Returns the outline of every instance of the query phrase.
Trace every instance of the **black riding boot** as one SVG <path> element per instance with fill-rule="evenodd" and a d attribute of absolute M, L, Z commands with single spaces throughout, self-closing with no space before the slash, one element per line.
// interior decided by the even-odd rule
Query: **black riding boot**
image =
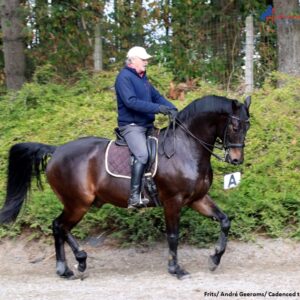
<path fill-rule="evenodd" d="M 128 208 L 139 208 L 144 207 L 148 204 L 149 200 L 145 198 L 141 199 L 141 192 L 142 178 L 144 174 L 145 170 L 145 165 L 141 163 L 135 159 L 133 163 L 131 177 L 131 192 L 130 197 L 128 201 Z"/>

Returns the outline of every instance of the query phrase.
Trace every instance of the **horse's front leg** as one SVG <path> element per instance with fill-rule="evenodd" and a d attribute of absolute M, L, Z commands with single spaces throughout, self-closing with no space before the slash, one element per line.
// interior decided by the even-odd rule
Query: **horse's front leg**
<path fill-rule="evenodd" d="M 226 249 L 228 237 L 228 235 L 230 228 L 230 221 L 226 214 L 221 211 L 213 201 L 210 196 L 207 195 L 201 199 L 193 202 L 190 206 L 192 208 L 205 216 L 210 217 L 220 222 L 221 232 L 217 244 L 215 248 L 215 253 L 209 257 L 209 267 L 212 272 L 217 268 Z"/>
<path fill-rule="evenodd" d="M 179 230 L 180 212 L 181 208 L 176 206 L 173 202 L 173 205 L 165 205 L 164 208 L 165 217 L 167 234 L 167 238 L 169 249 L 168 268 L 168 272 L 173 275 L 179 279 L 181 279 L 190 274 L 184 270 L 178 263 L 177 252 L 179 236 Z"/>

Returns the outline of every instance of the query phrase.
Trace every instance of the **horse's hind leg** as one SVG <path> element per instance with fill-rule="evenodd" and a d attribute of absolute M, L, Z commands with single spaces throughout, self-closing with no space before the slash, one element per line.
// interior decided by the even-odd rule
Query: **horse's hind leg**
<path fill-rule="evenodd" d="M 64 243 L 67 242 L 71 248 L 73 252 L 78 263 L 78 270 L 81 272 L 85 271 L 86 267 L 86 263 L 87 255 L 85 251 L 81 250 L 78 243 L 72 235 L 71 236 L 70 230 L 80 221 L 84 214 L 85 213 L 77 214 L 72 215 L 64 210 L 62 214 L 57 218 L 53 222 L 53 234 L 55 242 L 56 258 L 56 271 L 58 275 L 62 277 L 69 278 L 74 277 L 74 272 L 68 267 L 65 254 Z M 77 210 L 80 211 L 80 209 Z"/>
<path fill-rule="evenodd" d="M 210 196 L 206 195 L 206 196 L 198 200 L 193 202 L 190 206 L 192 208 L 205 216 L 210 217 L 220 222 L 221 232 L 217 244 L 215 248 L 215 253 L 210 256 L 209 265 L 210 270 L 213 271 L 217 268 L 226 249 L 228 235 L 230 228 L 230 221 L 226 214 L 223 213 L 212 200 Z"/>
<path fill-rule="evenodd" d="M 79 245 L 75 238 L 74 237 L 69 231 L 67 234 L 67 238 L 66 240 L 73 252 L 77 261 L 78 261 L 78 271 L 83 272 L 84 272 L 86 268 L 86 264 L 87 254 L 84 250 L 81 250 Z"/>
<path fill-rule="evenodd" d="M 60 220 L 63 215 L 63 214 L 57 218 L 53 221 L 52 225 L 53 235 L 55 243 L 56 259 L 56 272 L 59 276 L 69 278 L 73 276 L 74 276 L 74 272 L 70 270 L 67 264 L 66 259 L 64 245 L 66 238 L 66 232 L 62 225 L 61 221 Z"/>

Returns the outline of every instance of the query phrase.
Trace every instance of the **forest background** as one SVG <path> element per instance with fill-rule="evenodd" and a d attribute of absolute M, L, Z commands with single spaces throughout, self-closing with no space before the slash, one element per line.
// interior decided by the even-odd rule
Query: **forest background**
<path fill-rule="evenodd" d="M 248 239 L 257 233 L 275 236 L 300 237 L 300 215 L 299 182 L 300 176 L 299 137 L 300 53 L 300 17 L 298 0 L 278 1 L 235 1 L 213 0 L 209 1 L 143 0 L 86 1 L 74 0 L 66 1 L 58 0 L 1 0 L 0 84 L 0 204 L 4 200 L 8 149 L 16 142 L 34 141 L 58 145 L 79 137 L 93 135 L 113 138 L 113 129 L 116 125 L 116 107 L 113 85 L 116 74 L 124 64 L 126 53 L 132 45 L 145 46 L 154 57 L 147 73 L 153 84 L 180 109 L 194 99 L 209 94 L 216 94 L 243 100 L 245 92 L 244 74 L 245 70 L 245 18 L 251 14 L 254 19 L 254 90 L 252 94 L 251 119 L 251 129 L 248 135 L 245 164 L 241 167 L 233 167 L 213 160 L 215 175 L 211 195 L 232 220 L 232 236 L 239 239 Z M 94 232 L 104 232 L 127 242 L 150 242 L 165 235 L 162 208 L 144 210 L 134 213 L 107 205 L 101 210 L 93 209 L 73 232 L 82 238 Z M 62 206 L 45 183 L 45 191 L 39 192 L 34 186 L 31 198 L 15 226 L 0 227 L 0 236 L 15 236 L 28 227 L 33 237 L 51 233 L 51 222 L 60 212 Z M 188 209 L 183 209 L 181 224 L 181 238 L 191 243 L 204 245 L 216 239 L 219 230 L 214 222 L 198 215 Z M 224 191 L 222 185 L 223 175 L 233 171 L 242 171 L 242 183 L 235 189 Z M 156 122 L 159 127 L 166 126 L 166 120 L 159 115 Z"/>

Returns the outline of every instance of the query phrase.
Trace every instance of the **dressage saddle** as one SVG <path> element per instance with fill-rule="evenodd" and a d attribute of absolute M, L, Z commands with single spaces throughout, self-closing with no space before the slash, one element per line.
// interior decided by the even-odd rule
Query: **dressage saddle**
<path fill-rule="evenodd" d="M 152 177 L 153 169 L 154 165 L 158 163 L 156 162 L 157 158 L 157 150 L 158 142 L 157 137 L 150 135 L 148 135 L 147 140 L 147 145 L 149 157 L 146 167 L 145 175 L 144 176 L 143 181 L 143 185 L 146 190 L 146 192 L 150 197 L 153 201 L 156 206 L 161 206 L 158 196 L 157 189 Z M 120 133 L 119 128 L 114 129 L 116 137 L 115 144 L 115 145 L 120 146 L 127 146 L 126 140 L 124 138 Z M 132 156 L 132 160 L 133 162 L 133 158 Z"/>

